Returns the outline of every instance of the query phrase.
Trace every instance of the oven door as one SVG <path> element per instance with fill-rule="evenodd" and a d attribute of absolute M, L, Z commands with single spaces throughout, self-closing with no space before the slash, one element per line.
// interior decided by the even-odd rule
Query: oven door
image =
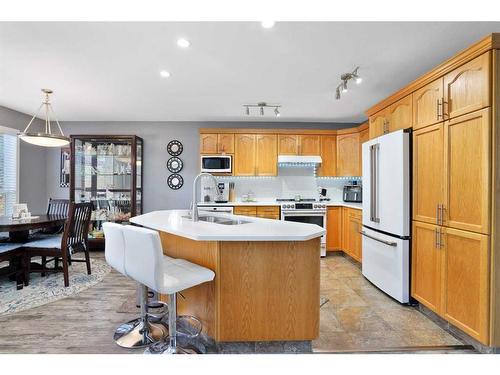
<path fill-rule="evenodd" d="M 201 155 L 201 172 L 216 173 L 232 173 L 232 157 L 229 155 Z"/>
<path fill-rule="evenodd" d="M 287 221 L 299 222 L 302 223 L 315 224 L 325 229 L 326 229 L 326 213 L 322 212 L 308 212 L 295 211 L 291 212 L 282 212 L 282 220 Z M 326 237 L 324 234 L 321 238 L 321 242 L 322 244 L 326 243 Z"/>

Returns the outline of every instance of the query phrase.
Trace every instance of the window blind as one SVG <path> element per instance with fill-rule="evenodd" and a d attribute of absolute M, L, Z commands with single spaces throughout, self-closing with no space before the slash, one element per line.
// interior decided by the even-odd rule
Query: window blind
<path fill-rule="evenodd" d="M 18 178 L 17 180 L 18 146 L 18 140 L 16 135 L 0 134 L 0 215 L 4 215 L 11 216 L 13 207 L 17 200 L 17 192 L 18 188 L 17 184 Z"/>

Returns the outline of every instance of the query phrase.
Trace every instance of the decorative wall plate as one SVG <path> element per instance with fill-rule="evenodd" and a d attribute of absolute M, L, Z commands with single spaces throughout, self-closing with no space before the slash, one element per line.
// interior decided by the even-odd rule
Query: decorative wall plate
<path fill-rule="evenodd" d="M 177 173 L 181 171 L 183 167 L 183 164 L 182 160 L 177 157 L 171 157 L 167 162 L 167 166 L 168 170 L 172 173 Z"/>
<path fill-rule="evenodd" d="M 183 146 L 181 142 L 177 140 L 173 140 L 168 143 L 167 148 L 168 153 L 172 156 L 179 156 L 183 151 Z"/>
<path fill-rule="evenodd" d="M 167 179 L 167 183 L 170 188 L 174 190 L 176 190 L 180 189 L 183 185 L 183 179 L 181 175 L 175 173 L 170 175 L 169 175 Z"/>

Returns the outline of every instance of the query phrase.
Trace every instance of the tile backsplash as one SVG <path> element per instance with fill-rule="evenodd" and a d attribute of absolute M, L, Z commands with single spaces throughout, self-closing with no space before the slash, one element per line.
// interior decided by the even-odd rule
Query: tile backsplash
<path fill-rule="evenodd" d="M 301 195 L 302 197 L 315 198 L 319 196 L 318 188 L 326 188 L 328 197 L 335 201 L 342 200 L 342 187 L 353 180 L 362 181 L 359 177 L 332 178 L 316 177 L 312 167 L 280 167 L 276 177 L 237 177 L 229 176 L 216 178 L 222 182 L 234 182 L 235 186 L 235 190 L 236 200 L 241 200 L 241 196 L 250 192 L 259 200 L 273 200 L 279 197 L 288 198 L 292 198 L 296 195 Z"/>

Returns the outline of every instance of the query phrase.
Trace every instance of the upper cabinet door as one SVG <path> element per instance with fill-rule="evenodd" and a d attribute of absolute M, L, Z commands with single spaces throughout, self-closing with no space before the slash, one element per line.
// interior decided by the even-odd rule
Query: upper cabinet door
<path fill-rule="evenodd" d="M 336 153 L 337 151 L 336 136 L 321 136 L 321 154 L 322 162 L 318 170 L 318 176 L 336 176 L 336 168 L 337 162 Z"/>
<path fill-rule="evenodd" d="M 439 205 L 444 202 L 444 186 L 445 182 L 444 159 L 444 146 L 443 141 L 444 137 L 443 124 L 438 124 L 413 132 L 413 219 L 424 222 L 438 224 L 438 213 Z"/>
<path fill-rule="evenodd" d="M 235 134 L 235 146 L 234 169 L 234 176 L 254 176 L 256 173 L 256 166 L 255 162 L 256 158 L 256 136 L 253 134 Z"/>
<path fill-rule="evenodd" d="M 490 67 L 491 53 L 487 52 L 447 74 L 444 78 L 444 86 L 445 118 L 449 119 L 484 108 L 490 105 Z"/>
<path fill-rule="evenodd" d="M 299 150 L 299 154 L 302 155 L 320 155 L 320 136 L 318 135 L 301 135 L 300 137 Z"/>
<path fill-rule="evenodd" d="M 278 154 L 281 155 L 298 155 L 299 153 L 298 147 L 299 145 L 299 136 L 297 135 L 280 134 L 278 138 Z"/>
<path fill-rule="evenodd" d="M 200 134 L 200 153 L 205 154 L 214 154 L 218 152 L 217 146 L 218 142 L 218 135 L 216 134 Z"/>
<path fill-rule="evenodd" d="M 387 108 L 378 112 L 374 115 L 369 118 L 369 138 L 372 139 L 382 135 L 387 132 L 388 122 L 388 113 Z"/>
<path fill-rule="evenodd" d="M 445 123 L 445 150 L 447 183 L 445 184 L 446 190 L 443 213 L 443 224 L 447 226 L 486 234 L 490 232 L 490 175 L 491 161 L 490 141 L 491 123 L 490 119 L 491 113 L 489 108 L 455 118 Z"/>
<path fill-rule="evenodd" d="M 364 129 L 366 130 L 362 130 L 359 134 L 359 166 L 360 176 L 362 176 L 362 144 L 370 139 L 369 134 L 369 129 Z"/>
<path fill-rule="evenodd" d="M 256 138 L 256 175 L 261 176 L 277 176 L 277 135 L 260 134 L 255 136 Z"/>
<path fill-rule="evenodd" d="M 411 128 L 413 124 L 413 113 L 412 109 L 413 105 L 412 100 L 412 96 L 411 94 L 390 105 L 388 112 L 388 124 L 389 132 L 395 131 L 401 129 Z"/>
<path fill-rule="evenodd" d="M 421 88 L 413 93 L 413 128 L 418 129 L 438 122 L 443 121 L 443 79 L 440 78 Z"/>
<path fill-rule="evenodd" d="M 227 153 L 231 154 L 234 153 L 234 134 L 218 134 L 218 152 L 221 153 Z"/>
<path fill-rule="evenodd" d="M 445 294 L 444 309 L 443 313 L 446 319 L 482 343 L 488 345 L 489 331 L 489 271 L 490 267 L 489 242 L 489 236 L 444 227 L 444 232 L 441 236 L 441 245 L 445 258 L 444 286 Z"/>
<path fill-rule="evenodd" d="M 361 176 L 360 170 L 359 151 L 359 133 L 354 133 L 337 135 L 337 176 Z"/>

